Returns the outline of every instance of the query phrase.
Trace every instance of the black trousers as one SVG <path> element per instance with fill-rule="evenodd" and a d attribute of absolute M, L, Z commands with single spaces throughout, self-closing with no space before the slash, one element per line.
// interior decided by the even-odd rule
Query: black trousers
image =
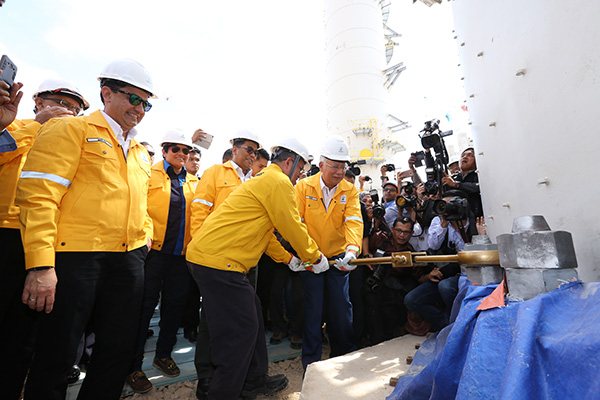
<path fill-rule="evenodd" d="M 237 400 L 240 395 L 245 379 L 252 379 L 265 374 L 268 369 L 268 362 L 261 303 L 246 275 L 238 272 L 226 271 L 210 268 L 188 262 L 188 266 L 198 284 L 203 297 L 203 306 L 211 336 L 212 360 L 216 368 L 213 377 L 209 391 L 209 400 Z"/>
<path fill-rule="evenodd" d="M 285 264 L 275 263 L 276 267 L 273 274 L 273 279 L 270 291 L 269 312 L 273 332 L 280 332 L 293 336 L 302 337 L 304 311 L 303 306 L 304 295 L 302 281 L 298 273 L 290 270 Z M 285 321 L 284 314 L 287 318 L 288 322 Z M 286 302 L 286 297 L 291 301 Z M 283 296 L 287 292 L 288 296 Z M 286 305 L 284 313 L 284 304 Z"/>
<path fill-rule="evenodd" d="M 176 337 L 184 312 L 187 303 L 191 279 L 184 256 L 168 254 L 155 250 L 151 250 L 147 257 L 144 269 L 144 291 L 135 352 L 131 372 L 142 370 L 145 343 L 147 338 L 147 332 L 152 316 L 160 298 L 161 303 L 160 312 L 159 333 L 155 353 L 157 358 L 165 358 L 170 357 L 176 341 Z"/>
<path fill-rule="evenodd" d="M 67 384 L 66 377 L 75 361 L 79 342 L 90 318 L 93 324 L 96 340 L 86 376 L 77 399 L 119 400 L 131 363 L 138 325 L 143 291 L 144 275 L 143 265 L 148 249 L 144 246 L 129 252 L 56 252 L 56 272 L 58 279 L 54 308 L 49 314 L 42 314 L 35 351 L 25 391 L 25 400 L 63 400 L 66 395 Z"/>
<path fill-rule="evenodd" d="M 19 399 L 33 353 L 33 347 L 39 314 L 20 301 L 26 276 L 24 253 L 19 229 L 0 228 L 0 259 L 2 275 L 0 282 L 0 353 L 6 362 L 0 363 L 0 378 L 1 398 L 8 400 Z"/>

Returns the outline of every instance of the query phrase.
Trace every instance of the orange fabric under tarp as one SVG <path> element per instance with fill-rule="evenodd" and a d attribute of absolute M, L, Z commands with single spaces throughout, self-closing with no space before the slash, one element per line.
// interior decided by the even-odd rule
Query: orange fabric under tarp
<path fill-rule="evenodd" d="M 477 308 L 477 310 L 487 310 L 492 308 L 501 307 L 505 306 L 504 296 L 506 293 L 505 285 L 505 281 L 503 279 L 502 281 L 493 292 L 482 300 L 480 304 Z"/>

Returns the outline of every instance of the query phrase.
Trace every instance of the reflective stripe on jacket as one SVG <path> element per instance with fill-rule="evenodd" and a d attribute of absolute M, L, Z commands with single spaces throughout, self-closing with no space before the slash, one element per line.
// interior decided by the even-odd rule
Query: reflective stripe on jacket
<path fill-rule="evenodd" d="M 196 234 L 210 213 L 217 209 L 223 202 L 242 182 L 236 170 L 229 160 L 227 163 L 213 165 L 204 172 L 197 187 L 192 204 L 190 226 L 192 238 Z"/>
<path fill-rule="evenodd" d="M 19 229 L 19 209 L 15 204 L 16 189 L 20 174 L 27 157 L 27 155 L 40 128 L 41 124 L 33 120 L 15 120 L 7 129 L 15 140 L 17 145 L 17 149 L 4 153 L 0 153 L 0 228 L 4 228 Z"/>
<path fill-rule="evenodd" d="M 308 229 L 309 234 L 317 243 L 321 251 L 328 258 L 345 252 L 349 246 L 357 246 L 353 250 L 359 249 L 362 243 L 363 225 L 359 200 L 358 191 L 355 186 L 344 180 L 340 182 L 327 210 L 325 208 L 320 182 L 321 172 L 315 175 L 299 181 L 296 187 L 296 192 L 299 212 Z M 359 255 L 361 250 L 356 250 Z"/>
<path fill-rule="evenodd" d="M 305 225 L 301 223 L 296 203 L 294 189 L 290 180 L 277 164 L 271 164 L 252 179 L 244 183 L 227 198 L 219 208 L 209 215 L 197 235 L 193 235 L 187 250 L 186 259 L 194 263 L 216 269 L 246 273 L 251 267 L 255 266 L 264 252 L 278 262 L 289 262 L 290 255 L 276 240 L 272 229 L 276 228 L 298 253 L 299 257 L 303 260 L 314 262 L 320 257 L 316 243 L 308 235 Z"/>
<path fill-rule="evenodd" d="M 152 222 L 147 212 L 148 183 L 150 175 L 150 166 L 148 154 L 144 147 L 132 138 L 127 160 L 115 135 L 99 110 L 89 116 L 52 119 L 42 127 L 29 153 L 18 183 L 15 203 L 21 208 L 20 221 L 27 268 L 43 266 L 54 266 L 54 253 L 64 251 L 122 252 L 139 248 L 147 244 L 147 238 L 152 237 Z"/>
<path fill-rule="evenodd" d="M 148 211 L 153 223 L 153 238 L 152 249 L 160 250 L 164 241 L 169 211 L 169 206 L 171 195 L 171 184 L 169 176 L 165 171 L 163 161 L 160 161 L 151 167 L 151 175 L 149 183 L 148 196 Z M 182 186 L 186 204 L 186 213 L 184 246 L 182 254 L 185 254 L 186 247 L 190 240 L 190 209 L 195 190 L 198 183 L 198 178 L 188 173 L 186 176 L 186 181 Z"/>

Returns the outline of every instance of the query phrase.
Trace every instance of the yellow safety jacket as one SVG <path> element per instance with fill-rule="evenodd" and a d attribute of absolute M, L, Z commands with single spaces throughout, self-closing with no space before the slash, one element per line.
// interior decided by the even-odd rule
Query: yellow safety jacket
<path fill-rule="evenodd" d="M 165 238 L 171 194 L 171 179 L 165 171 L 162 159 L 151 168 L 151 175 L 149 183 L 148 196 L 148 211 L 153 223 L 153 238 L 152 249 L 161 250 Z M 185 182 L 182 186 L 186 204 L 186 212 L 184 248 L 181 254 L 185 254 L 186 247 L 190 240 L 190 231 L 189 227 L 190 217 L 190 209 L 195 190 L 199 180 L 197 177 L 188 173 Z"/>
<path fill-rule="evenodd" d="M 99 110 L 89 116 L 70 118 L 51 119 L 41 128 L 25 163 L 17 186 L 16 203 L 21 209 L 20 217 L 21 233 L 25 253 L 26 267 L 54 266 L 55 252 L 124 252 L 139 248 L 147 244 L 147 239 L 152 237 L 152 222 L 147 211 L 148 182 L 151 168 L 148 154 L 144 147 L 132 138 L 127 160 L 114 133 Z"/>
<path fill-rule="evenodd" d="M 242 182 L 237 171 L 229 160 L 227 163 L 213 165 L 204 172 L 197 187 L 192 204 L 190 225 L 192 237 L 195 236 L 210 213 L 216 210 L 223 202 Z"/>
<path fill-rule="evenodd" d="M 299 211 L 302 219 L 308 229 L 309 234 L 317 243 L 321 251 L 327 258 L 343 253 L 348 250 L 353 250 L 360 254 L 360 247 L 362 243 L 363 225 L 359 200 L 358 191 L 355 186 L 344 180 L 340 182 L 327 210 L 324 203 L 320 182 L 321 172 L 315 175 L 299 181 L 296 186 L 296 192 Z"/>
<path fill-rule="evenodd" d="M 17 145 L 17 149 L 9 152 L 0 153 L 0 228 L 4 228 L 19 229 L 19 209 L 15 204 L 15 199 L 17 184 L 23 166 L 27 158 L 27 154 L 30 149 L 41 126 L 41 124 L 33 120 L 15 120 L 7 129 L 15 140 Z"/>
<path fill-rule="evenodd" d="M 302 260 L 313 262 L 317 261 L 320 255 L 317 245 L 309 236 L 305 226 L 300 220 L 293 185 L 277 164 L 271 164 L 252 179 L 244 183 L 226 199 L 220 207 L 208 216 L 197 235 L 193 235 L 188 247 L 186 258 L 190 262 L 216 269 L 246 273 L 255 266 L 264 252 L 277 262 L 289 262 L 291 256 L 276 239 L 273 233 L 274 227 L 291 244 Z"/>

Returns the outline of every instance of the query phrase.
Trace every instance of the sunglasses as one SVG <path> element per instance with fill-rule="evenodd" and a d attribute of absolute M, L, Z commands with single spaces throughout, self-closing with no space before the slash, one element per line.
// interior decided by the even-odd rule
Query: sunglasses
<path fill-rule="evenodd" d="M 190 149 L 186 147 L 181 148 L 178 146 L 171 146 L 170 149 L 174 155 L 180 151 L 185 155 L 187 155 L 190 153 Z"/>
<path fill-rule="evenodd" d="M 239 146 L 240 148 L 244 148 L 247 152 L 250 156 L 251 155 L 255 154 L 257 150 L 249 146 Z"/>
<path fill-rule="evenodd" d="M 146 100 L 144 100 L 139 96 L 135 94 L 128 92 L 122 90 L 117 88 L 111 88 L 114 92 L 118 92 L 129 96 L 129 103 L 134 106 L 138 106 L 138 105 L 142 104 L 143 107 L 145 112 L 149 112 L 152 107 L 152 104 Z"/>
<path fill-rule="evenodd" d="M 407 235 L 411 234 L 412 236 L 413 231 L 405 230 L 394 228 L 393 228 L 395 232 L 397 232 L 399 234 L 403 234 Z"/>

